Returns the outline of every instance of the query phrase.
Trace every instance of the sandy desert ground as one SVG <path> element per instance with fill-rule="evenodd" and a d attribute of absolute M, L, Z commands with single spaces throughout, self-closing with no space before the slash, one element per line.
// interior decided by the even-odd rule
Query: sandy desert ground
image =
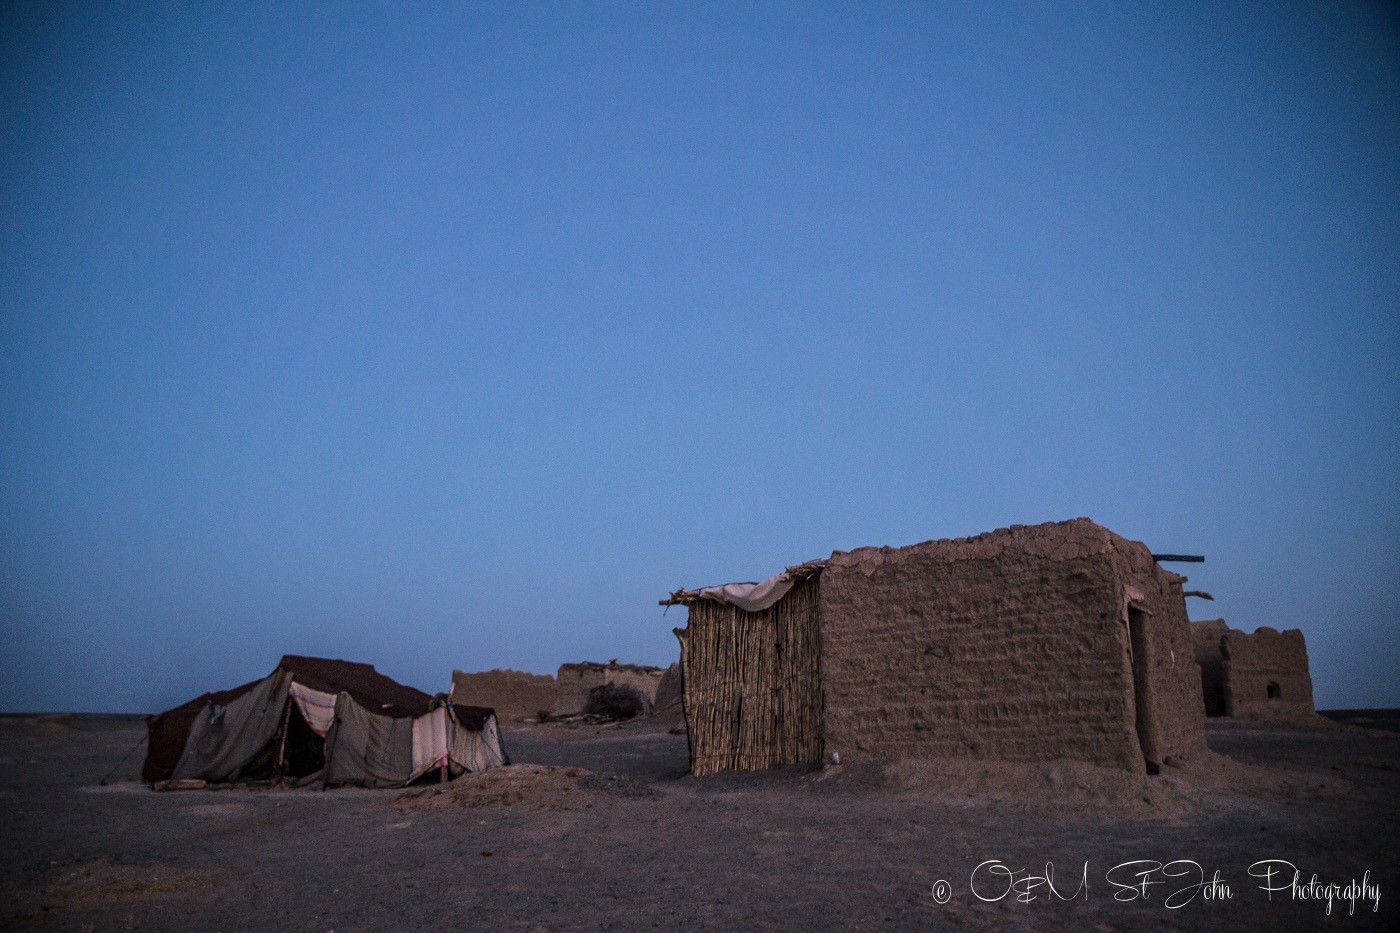
<path fill-rule="evenodd" d="M 1027 765 L 941 761 L 690 778 L 685 738 L 654 722 L 609 727 L 523 726 L 505 736 L 516 767 L 405 791 L 229 789 L 155 793 L 136 781 L 144 749 L 137 749 L 106 785 L 98 783 L 145 734 L 141 718 L 92 715 L 53 720 L 0 716 L 0 928 L 109 931 L 113 930 L 774 929 L 932 929 L 1131 930 L 1400 929 L 1400 733 L 1320 724 L 1313 729 L 1212 719 L 1208 728 L 1210 749 L 1154 776 L 1133 776 L 1066 762 Z M 1354 903 L 1344 896 L 1353 881 L 1371 885 Z M 1283 861 L 1300 871 L 1295 888 Z"/>

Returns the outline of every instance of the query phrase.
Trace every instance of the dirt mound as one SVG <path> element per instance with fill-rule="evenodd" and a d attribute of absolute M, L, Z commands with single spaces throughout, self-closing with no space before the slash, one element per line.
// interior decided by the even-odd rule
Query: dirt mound
<path fill-rule="evenodd" d="M 8 725 L 23 728 L 32 728 L 44 731 L 68 730 L 74 728 L 74 713 L 50 713 L 34 715 L 6 715 L 0 716 L 0 725 Z"/>
<path fill-rule="evenodd" d="M 681 734 L 685 732 L 687 727 L 682 703 L 678 700 L 664 707 L 657 707 L 650 718 L 651 724 L 656 727 L 665 729 L 673 734 Z"/>
<path fill-rule="evenodd" d="M 32 725 L 43 727 L 60 728 L 66 729 L 73 728 L 74 715 L 70 713 L 55 713 L 35 716 L 29 720 Z"/>
<path fill-rule="evenodd" d="M 673 704 L 679 705 L 682 701 L 683 689 L 682 675 L 679 662 L 673 662 L 663 674 L 658 684 L 656 693 L 653 703 L 655 708 L 663 709 Z"/>
<path fill-rule="evenodd" d="M 536 765 L 513 765 L 484 772 L 464 775 L 446 785 L 411 789 L 401 794 L 394 802 L 395 807 L 410 811 L 504 807 L 519 807 L 548 810 L 563 810 L 592 807 L 599 794 L 634 799 L 652 799 L 661 795 L 646 783 L 627 775 L 608 773 L 595 773 L 585 768 Z"/>
<path fill-rule="evenodd" d="M 483 772 L 466 774 L 445 785 L 411 789 L 399 795 L 393 806 L 410 811 L 465 809 L 519 806 L 532 809 L 563 810 L 589 805 L 590 791 L 582 781 L 592 777 L 592 772 L 582 768 L 535 765 L 513 765 Z"/>
<path fill-rule="evenodd" d="M 1071 760 L 1016 762 L 948 758 L 899 760 L 874 767 L 868 765 L 827 768 L 810 778 L 814 788 L 936 796 L 940 804 L 956 808 L 987 809 L 1059 820 L 1100 820 L 1106 812 L 1139 819 L 1182 819 L 1196 812 L 1206 798 L 1223 792 L 1240 796 L 1296 799 L 1308 792 L 1277 772 L 1250 766 L 1206 750 L 1175 757 L 1155 777 Z M 1345 792 L 1347 782 L 1338 776 L 1329 790 L 1332 794 Z"/>
<path fill-rule="evenodd" d="M 170 865 L 129 863 L 117 858 L 104 856 L 85 860 L 60 869 L 38 889 L 16 893 L 22 917 L 28 913 L 67 909 L 83 910 L 97 908 L 116 902 L 133 902 L 194 894 L 213 885 L 217 879 L 213 874 Z"/>

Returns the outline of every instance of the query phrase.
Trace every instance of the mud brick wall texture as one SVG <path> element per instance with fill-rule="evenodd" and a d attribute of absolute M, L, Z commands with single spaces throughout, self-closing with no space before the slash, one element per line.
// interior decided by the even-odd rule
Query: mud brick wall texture
<path fill-rule="evenodd" d="M 679 662 L 673 662 L 664 672 L 659 680 L 654 701 L 654 705 L 658 711 L 662 710 L 682 701 L 683 683 L 681 672 L 681 666 Z"/>
<path fill-rule="evenodd" d="M 1206 715 L 1212 717 L 1225 716 L 1226 712 L 1223 673 L 1223 657 L 1221 651 L 1221 640 L 1228 630 L 1224 619 L 1193 621 L 1191 625 L 1196 647 L 1196 658 L 1202 673 L 1202 689 Z"/>
<path fill-rule="evenodd" d="M 610 683 L 629 686 L 637 689 L 649 706 L 654 703 L 658 686 L 664 672 L 663 668 L 628 664 L 589 662 L 561 664 L 556 679 L 558 696 L 556 714 L 567 715 L 581 712 L 586 706 L 589 691 L 595 687 Z"/>
<path fill-rule="evenodd" d="M 506 669 L 494 669 L 486 672 L 469 673 L 458 670 L 453 671 L 453 700 L 455 704 L 494 708 L 500 722 L 535 719 L 540 712 L 553 713 L 557 700 L 555 677 Z"/>
<path fill-rule="evenodd" d="M 1029 527 L 1016 526 L 971 538 L 933 541 L 904 548 L 867 548 L 833 554 L 820 579 L 825 749 L 849 759 L 960 756 L 1030 760 L 1064 757 L 1134 770 L 1172 755 L 1205 747 L 1200 673 L 1178 576 L 1157 566 L 1145 545 L 1125 540 L 1087 519 Z M 1136 685 L 1130 625 L 1135 619 L 1141 633 Z"/>
<path fill-rule="evenodd" d="M 1221 643 L 1225 703 L 1228 716 L 1309 716 L 1315 712 L 1305 641 L 1301 631 L 1294 629 L 1281 632 L 1269 627 L 1260 627 L 1253 634 L 1231 629 L 1224 634 Z"/>
<path fill-rule="evenodd" d="M 1173 755 L 1206 748 L 1202 682 L 1182 586 L 1188 579 L 1158 566 L 1146 544 L 1127 540 L 1085 519 L 1076 520 L 1108 539 L 1119 571 L 1121 591 L 1131 606 L 1141 605 L 1150 615 L 1146 619 L 1147 652 L 1143 663 L 1149 674 L 1148 715 L 1159 762 Z M 1120 657 L 1130 671 L 1134 659 Z"/>

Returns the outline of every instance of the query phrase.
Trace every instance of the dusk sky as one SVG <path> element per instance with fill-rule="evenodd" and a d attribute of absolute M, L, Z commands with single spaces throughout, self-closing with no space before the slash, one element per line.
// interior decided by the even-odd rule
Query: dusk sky
<path fill-rule="evenodd" d="M 428 692 L 447 689 L 452 668 L 552 671 L 563 661 L 673 662 L 685 611 L 656 605 L 673 588 L 760 578 L 836 549 L 897 545 L 1085 515 L 1158 551 L 1205 554 L 1204 565 L 1171 565 L 1216 601 L 1188 600 L 1192 617 L 1305 632 L 1318 708 L 1400 707 L 1400 16 L 1391 3 L 541 4 L 5 3 L 0 31 L 0 710 L 153 711 L 267 674 L 285 652 L 357 659 Z"/>

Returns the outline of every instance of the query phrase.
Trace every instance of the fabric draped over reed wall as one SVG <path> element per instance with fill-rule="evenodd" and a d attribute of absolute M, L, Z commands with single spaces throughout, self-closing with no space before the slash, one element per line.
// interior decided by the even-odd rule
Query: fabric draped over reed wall
<path fill-rule="evenodd" d="M 753 613 L 709 598 L 690 602 L 687 628 L 674 630 L 681 645 L 684 709 L 690 737 L 691 772 L 698 777 L 724 770 L 757 770 L 785 764 L 816 764 L 822 758 L 820 658 L 821 649 L 818 616 L 819 577 L 813 576 L 795 584 L 775 605 Z"/>

